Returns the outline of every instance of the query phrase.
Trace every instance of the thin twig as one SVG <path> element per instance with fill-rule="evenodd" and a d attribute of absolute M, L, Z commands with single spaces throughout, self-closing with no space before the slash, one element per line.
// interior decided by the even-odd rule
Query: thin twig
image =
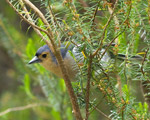
<path fill-rule="evenodd" d="M 91 72 L 92 66 L 92 60 L 93 58 L 91 54 L 90 55 L 88 67 L 88 74 L 87 78 L 88 76 L 87 80 L 86 93 L 86 99 L 85 97 L 86 103 L 86 116 L 85 120 L 88 120 L 89 114 L 89 102 L 90 88 L 90 84 L 91 74 L 92 70 Z"/>
<path fill-rule="evenodd" d="M 103 45 L 104 35 L 105 37 L 106 30 L 112 19 L 116 8 L 117 6 L 118 0 L 116 0 L 112 13 L 109 18 L 104 28 L 102 36 L 99 41 L 100 43 L 101 41 L 100 46 L 93 54 L 94 57 L 98 52 L 99 51 L 100 51 Z"/>
<path fill-rule="evenodd" d="M 40 106 L 44 106 L 49 107 L 51 106 L 47 103 L 32 103 L 34 104 L 30 104 L 23 106 L 15 107 L 6 109 L 5 111 L 1 112 L 0 111 L 0 116 L 2 116 L 11 112 L 18 111 L 20 111 L 32 108 Z"/>
<path fill-rule="evenodd" d="M 93 21 L 92 25 L 94 25 L 94 20 L 97 24 L 98 22 L 98 21 L 96 17 L 96 14 L 98 10 L 98 6 L 100 2 L 100 0 L 99 1 L 94 12 L 93 18 L 92 16 Z M 84 8 L 89 7 L 89 5 L 83 0 L 78 0 L 80 3 Z"/>
<path fill-rule="evenodd" d="M 50 1 L 48 6 L 49 6 L 50 13 L 53 18 L 54 21 L 57 26 L 66 38 L 68 38 L 68 36 L 59 24 L 58 21 L 55 16 L 50 5 Z M 72 40 L 71 39 L 71 43 L 75 45 L 75 46 L 79 46 Z"/>
<path fill-rule="evenodd" d="M 115 13 L 113 18 L 115 23 L 115 28 L 119 28 L 118 27 L 120 28 L 119 23 L 119 21 Z M 110 7 L 108 4 L 108 9 L 110 14 L 112 14 L 113 13 L 113 9 L 111 5 Z M 115 43 L 118 43 L 118 38 L 116 38 Z"/>
<path fill-rule="evenodd" d="M 143 76 L 146 80 L 145 80 L 141 82 L 142 86 L 142 93 L 144 93 L 144 98 L 147 103 L 150 109 L 150 102 L 148 94 L 149 92 L 149 86 L 148 86 L 150 82 L 149 78 L 146 77 L 144 69 L 144 62 L 146 61 L 146 57 L 148 53 L 149 49 L 148 47 L 146 51 L 147 52 L 145 52 L 143 60 L 141 66 L 141 72 Z"/>
<path fill-rule="evenodd" d="M 115 8 L 116 8 L 118 2 L 118 0 L 116 0 L 113 10 L 112 9 L 110 13 L 111 13 L 111 15 L 107 23 L 113 18 L 111 16 L 112 16 L 112 14 L 114 14 Z M 131 11 L 131 8 L 132 8 L 132 4 L 130 5 L 130 7 L 129 7 L 129 11 L 126 18 L 123 22 L 122 24 L 125 23 L 125 21 L 127 21 L 129 19 L 129 16 Z M 115 37 L 115 39 L 112 40 L 112 42 L 110 42 L 110 44 L 108 46 L 111 45 L 115 41 L 116 38 L 118 38 L 119 35 L 121 35 L 124 31 L 127 28 L 125 27 L 125 29 L 122 32 L 120 32 L 120 34 L 117 35 L 117 36 Z M 98 53 L 98 51 L 100 51 L 102 47 L 103 43 L 101 42 L 101 44 L 100 47 L 93 54 L 94 57 Z M 117 18 L 115 18 L 115 21 L 116 21 L 116 25 L 118 24 Z M 106 50 L 104 52 L 101 58 L 102 58 L 104 54 L 106 53 Z M 104 37 L 104 33 L 106 32 L 104 31 L 102 36 Z M 106 26 L 105 27 L 104 30 L 106 30 Z M 115 15 L 114 15 L 115 16 Z M 110 18 L 111 18 L 111 19 Z M 106 24 L 107 25 L 107 24 Z M 103 40 L 103 39 L 102 39 Z M 107 48 L 106 48 L 107 49 Z"/>
<path fill-rule="evenodd" d="M 92 22 L 92 27 L 94 24 L 94 22 L 98 23 L 98 19 L 97 21 L 96 16 L 98 9 L 99 5 L 101 1 L 102 0 L 99 0 L 97 4 L 96 8 L 94 12 L 93 18 L 91 19 L 93 19 Z"/>
<path fill-rule="evenodd" d="M 103 70 L 105 69 L 101 66 L 103 65 L 99 65 L 99 67 L 102 71 L 105 76 L 106 76 L 109 83 L 109 85 L 108 85 L 111 89 L 113 92 L 114 93 L 115 93 L 112 83 L 112 80 L 111 82 L 109 76 L 105 71 L 107 70 Z M 116 100 L 116 95 L 114 94 L 113 93 L 113 96 Z"/>
<path fill-rule="evenodd" d="M 109 43 L 100 57 L 100 61 L 101 60 L 108 50 L 109 48 L 116 39 L 117 37 L 118 39 L 118 35 L 119 36 L 125 31 L 126 27 L 125 27 L 123 31 L 122 31 L 112 39 L 113 40 Z M 121 88 L 122 90 L 121 83 L 120 78 L 119 80 L 117 77 L 117 81 L 119 86 L 120 96 L 122 96 L 122 91 Z M 109 77 L 105 72 L 106 71 L 101 68 L 103 72 L 108 79 L 109 83 L 110 82 Z M 117 74 L 117 76 L 118 76 L 118 75 Z M 111 87 L 112 87 L 112 86 L 111 85 Z"/>
<path fill-rule="evenodd" d="M 105 55 L 109 48 L 116 39 L 117 38 L 126 30 L 126 26 L 124 29 L 125 30 L 122 30 L 119 34 L 114 37 L 110 43 L 109 43 L 105 49 L 105 50 L 102 54 L 100 58 L 100 61 L 104 55 Z"/>
<path fill-rule="evenodd" d="M 144 77 L 145 73 L 143 68 L 144 64 L 145 60 L 146 62 L 146 57 L 149 50 L 149 48 L 147 48 L 146 52 L 145 52 L 143 60 L 141 66 L 141 71 Z"/>
<path fill-rule="evenodd" d="M 98 105 L 95 105 L 91 111 L 88 113 L 90 114 L 100 105 L 105 97 L 105 94 L 101 99 L 97 104 Z"/>
<path fill-rule="evenodd" d="M 133 113 L 128 113 L 132 116 L 133 120 L 137 120 L 138 119 L 131 114 Z"/>
<path fill-rule="evenodd" d="M 64 35 L 67 36 L 67 35 L 59 24 L 54 14 L 50 5 L 50 4 L 49 2 L 49 7 L 50 13 L 53 18 L 55 23 L 57 26 L 58 28 L 59 26 L 59 28 Z"/>
<path fill-rule="evenodd" d="M 121 84 L 121 79 L 120 79 L 120 76 L 116 73 L 116 79 L 117 79 L 118 88 L 120 92 L 120 96 L 122 96 L 122 84 Z M 120 26 L 119 26 L 119 21 L 115 13 L 114 13 L 114 16 L 113 19 L 115 24 L 115 28 L 114 28 L 116 31 L 117 29 L 115 29 L 115 28 L 120 28 Z M 112 7 L 113 7 L 113 5 L 110 6 L 108 5 L 108 10 L 111 15 L 113 11 L 113 8 Z M 114 41 L 116 44 L 118 44 L 118 37 Z M 117 32 L 115 31 L 115 33 Z M 112 4 L 113 4 L 113 1 Z M 104 52 L 103 55 L 104 55 Z M 106 0 L 105 0 L 106 1 Z M 119 30 L 119 29 L 118 29 Z M 107 48 L 106 48 L 107 49 Z"/>
<path fill-rule="evenodd" d="M 122 83 L 119 75 L 116 73 L 116 77 L 119 91 L 120 91 L 120 96 L 122 96 Z M 118 28 L 119 27 L 118 31 L 120 28 L 119 21 L 115 13 L 113 18 L 115 23 L 115 27 Z M 128 19 L 129 21 L 129 16 L 131 11 L 132 5 L 132 4 L 131 0 L 128 1 L 130 1 L 129 4 L 130 2 L 129 7 L 128 13 L 126 19 L 122 22 L 125 23 Z M 111 6 L 108 6 L 108 9 L 111 14 L 113 11 Z M 118 36 L 115 40 L 115 43 L 118 43 Z M 125 26 L 125 28 L 126 28 L 126 27 Z M 125 30 L 125 29 L 124 28 L 124 30 Z M 124 68 L 124 70 L 125 70 L 125 69 Z M 126 75 L 125 76 L 126 78 Z"/>
<path fill-rule="evenodd" d="M 59 28 L 58 22 L 57 24 L 57 21 L 56 21 L 51 8 L 50 3 L 51 2 L 48 2 L 48 6 L 49 12 L 51 16 L 51 23 L 53 24 L 54 28 L 57 29 L 56 24 Z M 59 47 L 61 43 L 60 35 L 57 30 L 56 31 L 55 29 L 55 33 L 57 37 L 58 40 L 59 38 Z"/>
<path fill-rule="evenodd" d="M 107 115 L 97 108 L 95 109 L 106 118 L 109 120 L 113 120 L 107 116 Z"/>

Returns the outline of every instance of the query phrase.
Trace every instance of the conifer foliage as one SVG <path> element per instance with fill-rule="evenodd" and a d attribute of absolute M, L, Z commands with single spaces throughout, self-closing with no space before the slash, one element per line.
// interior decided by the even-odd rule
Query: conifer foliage
<path fill-rule="evenodd" d="M 39 72 L 37 78 L 42 89 L 53 110 L 58 117 L 52 119 L 60 119 L 69 120 L 74 118 L 78 120 L 108 119 L 111 120 L 148 120 L 150 117 L 149 109 L 150 111 L 150 49 L 150 0 L 63 0 L 65 1 L 57 0 L 41 0 L 37 1 L 21 0 L 6 0 L 10 7 L 12 7 L 18 16 L 32 27 L 37 34 L 52 50 L 56 56 L 59 65 L 63 74 L 63 79 L 58 78 L 47 72 L 41 66 L 35 65 L 35 68 L 28 67 L 33 70 Z M 78 58 L 83 61 L 82 66 L 74 55 L 69 51 L 71 55 L 75 60 L 80 70 L 74 82 L 71 82 L 59 51 L 60 44 L 68 44 L 68 43 L 76 47 L 79 53 Z M 26 57 L 31 58 L 36 48 L 36 44 L 39 44 L 37 40 L 33 40 L 29 39 L 26 48 Z M 34 96 L 31 91 L 28 85 L 30 80 L 30 75 L 26 74 L 23 80 L 29 82 L 25 84 L 28 95 L 32 100 Z M 107 52 L 113 58 L 108 60 L 103 60 Z M 123 54 L 125 59 L 121 60 L 119 58 Z M 140 55 L 141 60 L 137 60 L 136 57 Z M 68 101 L 70 99 L 71 107 Z M 103 47 L 106 49 L 102 51 Z M 63 114 L 62 110 L 65 111 Z"/>

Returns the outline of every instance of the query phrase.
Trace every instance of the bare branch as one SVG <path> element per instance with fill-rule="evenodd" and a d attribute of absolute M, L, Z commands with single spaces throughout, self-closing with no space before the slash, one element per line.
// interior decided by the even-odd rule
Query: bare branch
<path fill-rule="evenodd" d="M 142 86 L 140 87 L 142 87 L 142 91 L 144 94 L 144 98 L 147 103 L 149 107 L 150 110 L 150 98 L 149 94 L 150 90 L 149 83 L 150 85 L 150 79 L 148 78 L 147 77 L 144 70 L 144 62 L 146 61 L 146 57 L 148 53 L 149 49 L 148 47 L 146 51 L 147 52 L 145 52 L 143 61 L 142 62 L 141 69 L 141 73 L 142 73 L 144 78 L 146 79 L 142 81 L 141 82 Z"/>
<path fill-rule="evenodd" d="M 86 93 L 86 99 L 85 97 L 86 103 L 86 116 L 85 120 L 88 120 L 89 112 L 89 103 L 90 89 L 90 84 L 91 74 L 92 70 L 91 72 L 92 66 L 92 60 L 93 58 L 91 54 L 90 57 L 88 67 L 88 74 L 87 78 L 88 76 L 87 80 Z"/>
<path fill-rule="evenodd" d="M 119 26 L 119 21 L 116 15 L 114 13 L 114 19 L 113 17 L 115 24 L 116 29 L 117 28 L 121 26 Z M 113 12 L 113 10 L 111 6 L 108 6 L 108 9 L 111 15 Z M 116 38 L 115 41 L 115 43 L 118 43 L 118 38 Z"/>
<path fill-rule="evenodd" d="M 99 0 L 97 4 L 96 8 L 94 12 L 93 19 L 92 17 L 93 21 L 92 19 L 92 25 L 94 25 L 94 21 L 96 23 L 98 23 L 98 19 L 97 21 L 96 16 L 98 9 L 98 7 L 100 3 L 100 0 Z"/>
<path fill-rule="evenodd" d="M 113 120 L 107 116 L 107 115 L 97 108 L 95 109 L 107 119 L 109 120 Z"/>
<path fill-rule="evenodd" d="M 30 104 L 23 106 L 15 107 L 6 109 L 5 111 L 1 112 L 0 111 L 0 116 L 2 116 L 11 112 L 20 111 L 32 108 L 40 106 L 44 106 L 49 107 L 51 106 L 47 103 L 32 103 L 34 104 Z"/>
<path fill-rule="evenodd" d="M 98 53 L 99 49 L 100 51 L 103 45 L 103 41 L 105 34 L 106 30 L 112 19 L 116 8 L 117 6 L 118 0 L 116 0 L 112 13 L 109 18 L 104 28 L 102 36 L 100 40 L 99 41 L 100 43 L 101 41 L 100 46 L 93 54 L 93 56 L 94 56 Z"/>
<path fill-rule="evenodd" d="M 124 30 L 122 30 L 119 34 L 114 37 L 110 43 L 109 43 L 105 49 L 105 50 L 102 54 L 100 58 L 100 61 L 104 55 L 105 55 L 109 48 L 116 39 L 125 31 L 126 27 L 125 26 Z"/>
<path fill-rule="evenodd" d="M 144 59 L 143 59 L 141 67 L 141 71 L 144 77 L 145 73 L 143 68 L 144 64 L 145 60 L 146 62 L 146 57 L 149 50 L 149 49 L 148 47 L 144 55 Z"/>

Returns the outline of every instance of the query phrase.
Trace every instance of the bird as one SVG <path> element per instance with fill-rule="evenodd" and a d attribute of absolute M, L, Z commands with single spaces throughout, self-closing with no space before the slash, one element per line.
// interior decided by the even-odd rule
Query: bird
<path fill-rule="evenodd" d="M 61 70 L 59 66 L 56 58 L 52 51 L 48 46 L 47 44 L 43 46 L 38 49 L 35 55 L 29 62 L 29 64 L 38 63 L 39 63 L 45 68 L 52 73 L 61 78 L 63 78 L 63 76 Z M 70 47 L 66 47 L 66 46 L 62 44 L 60 47 L 60 52 L 64 61 L 64 63 L 66 67 L 69 77 L 69 78 L 74 79 L 78 72 L 78 67 L 73 57 L 70 55 L 69 50 L 73 49 Z"/>
<path fill-rule="evenodd" d="M 60 78 L 63 78 L 63 75 L 60 68 L 56 58 L 54 54 L 50 48 L 49 48 L 47 44 L 45 45 L 44 45 L 38 49 L 35 55 L 29 62 L 29 64 L 38 63 L 39 63 L 45 68 L 49 71 L 54 74 Z M 83 54 L 81 58 L 80 56 L 81 54 L 79 53 L 78 48 L 79 47 L 71 47 L 73 46 L 66 47 L 65 45 L 61 44 L 60 48 L 60 52 L 67 70 L 69 77 L 72 80 L 70 81 L 74 81 L 76 77 L 79 72 L 79 65 L 82 65 L 83 63 L 83 58 L 84 60 Z M 106 68 L 106 66 L 110 59 L 117 57 L 117 59 L 125 60 L 127 58 L 126 55 L 122 54 L 120 54 L 114 55 L 112 51 L 108 51 L 110 52 L 106 52 L 104 56 L 102 57 L 101 61 Z M 133 56 L 129 56 L 129 60 L 134 61 L 142 61 L 144 57 L 137 55 Z M 76 62 L 76 61 L 70 53 L 69 50 L 74 55 L 77 60 L 78 58 L 78 62 Z M 105 46 L 106 47 L 108 46 L 106 45 L 102 48 L 101 52 L 102 54 L 105 50 Z M 112 44 L 112 46 L 115 46 L 115 44 Z"/>

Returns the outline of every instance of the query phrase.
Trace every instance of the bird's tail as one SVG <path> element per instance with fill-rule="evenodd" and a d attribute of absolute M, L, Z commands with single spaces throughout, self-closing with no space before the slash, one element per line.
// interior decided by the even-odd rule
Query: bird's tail
<path fill-rule="evenodd" d="M 147 61 L 147 59 L 139 55 L 127 55 L 119 53 L 118 54 L 114 54 L 114 52 L 111 48 L 108 50 L 110 57 L 116 59 L 114 58 L 121 60 L 125 60 L 129 61 L 133 63 L 136 62 L 134 63 L 138 62 L 142 62 L 143 60 L 146 61 Z M 111 47 L 113 47 L 117 44 L 113 43 L 112 42 Z M 104 48 L 105 48 L 109 45 L 105 45 Z"/>

